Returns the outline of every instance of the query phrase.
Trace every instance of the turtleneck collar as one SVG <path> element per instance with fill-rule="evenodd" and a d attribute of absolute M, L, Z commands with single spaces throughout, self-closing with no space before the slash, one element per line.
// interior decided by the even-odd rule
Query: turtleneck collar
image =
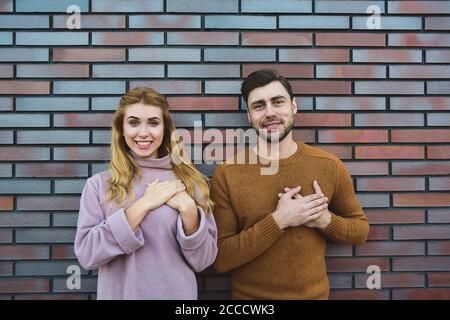
<path fill-rule="evenodd" d="M 130 151 L 133 158 L 140 167 L 149 168 L 151 168 L 172 169 L 171 160 L 170 154 L 166 156 L 161 158 L 141 157 L 131 150 Z"/>

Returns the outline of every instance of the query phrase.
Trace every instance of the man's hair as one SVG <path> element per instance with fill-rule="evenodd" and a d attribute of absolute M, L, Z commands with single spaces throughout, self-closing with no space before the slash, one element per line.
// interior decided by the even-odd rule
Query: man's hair
<path fill-rule="evenodd" d="M 248 104 L 248 98 L 251 91 L 259 87 L 265 86 L 274 81 L 279 81 L 287 91 L 290 97 L 291 102 L 294 97 L 291 85 L 290 85 L 289 81 L 275 70 L 271 69 L 261 69 L 256 71 L 255 71 L 248 75 L 244 80 L 241 86 L 241 92 L 247 104 Z"/>

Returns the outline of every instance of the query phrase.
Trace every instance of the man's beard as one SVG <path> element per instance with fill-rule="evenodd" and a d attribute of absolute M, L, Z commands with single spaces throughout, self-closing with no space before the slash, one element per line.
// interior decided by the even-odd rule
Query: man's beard
<path fill-rule="evenodd" d="M 257 132 L 259 137 L 264 139 L 269 143 L 278 143 L 282 141 L 292 130 L 294 125 L 294 116 L 292 113 L 291 115 L 287 120 L 286 122 L 280 119 L 271 119 L 270 120 L 265 122 L 276 121 L 282 121 L 282 129 L 280 130 L 271 132 L 265 128 L 258 128 L 252 121 L 252 126 L 256 131 Z"/>

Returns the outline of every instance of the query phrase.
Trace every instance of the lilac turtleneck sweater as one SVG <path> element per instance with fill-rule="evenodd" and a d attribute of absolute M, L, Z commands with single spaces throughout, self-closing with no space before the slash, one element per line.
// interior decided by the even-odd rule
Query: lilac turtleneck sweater
<path fill-rule="evenodd" d="M 79 215 L 74 249 L 80 263 L 87 270 L 99 269 L 98 278 L 97 299 L 197 299 L 197 286 L 195 273 L 203 270 L 214 262 L 217 252 L 217 231 L 215 222 L 212 214 L 205 215 L 202 209 L 198 207 L 200 222 L 199 229 L 192 235 L 186 236 L 183 231 L 181 218 L 178 212 L 165 204 L 150 211 L 142 221 L 138 228 L 133 232 L 127 221 L 124 210 L 133 204 L 129 204 L 124 208 L 118 207 L 113 200 L 100 205 L 105 198 L 108 187 L 107 181 L 111 176 L 110 171 L 103 171 L 88 179 L 81 196 Z M 143 179 L 134 183 L 135 203 L 146 191 L 146 183 L 152 183 L 158 176 L 161 181 L 177 179 L 171 168 L 169 155 L 161 159 L 142 158 L 131 152 L 142 170 Z"/>

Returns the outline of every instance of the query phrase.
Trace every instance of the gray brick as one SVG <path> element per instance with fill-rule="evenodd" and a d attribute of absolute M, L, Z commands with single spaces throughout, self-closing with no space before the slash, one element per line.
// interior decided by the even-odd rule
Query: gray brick
<path fill-rule="evenodd" d="M 201 94 L 201 81 L 183 80 L 158 80 L 154 81 L 148 80 L 149 81 L 144 80 L 142 81 L 130 81 L 130 87 L 138 87 L 142 86 L 146 87 L 150 87 L 165 95 L 170 94 Z"/>
<path fill-rule="evenodd" d="M 247 117 L 246 113 L 209 113 L 205 115 L 205 126 L 210 127 L 250 127 Z"/>
<path fill-rule="evenodd" d="M 75 196 L 43 196 L 41 197 L 36 196 L 32 197 L 17 197 L 17 209 L 22 211 L 35 210 L 79 210 L 79 197 Z"/>
<path fill-rule="evenodd" d="M 275 53 L 275 49 L 263 49 L 257 48 L 253 49 L 243 48 L 231 48 L 227 49 L 204 49 L 204 61 L 248 61 L 252 62 L 263 61 L 275 61 L 276 56 Z"/>
<path fill-rule="evenodd" d="M 183 113 L 185 112 L 177 113 L 173 112 L 172 114 L 174 122 L 176 127 L 194 127 L 194 121 L 201 121 L 201 114 L 197 113 Z"/>
<path fill-rule="evenodd" d="M 378 6 L 380 10 L 380 13 L 384 13 L 384 1 L 359 1 L 351 0 L 353 1 L 345 0 L 347 1 L 339 0 L 341 1 L 331 0 L 316 0 L 315 3 L 315 13 L 359 13 L 366 14 L 368 6 L 374 5 Z"/>
<path fill-rule="evenodd" d="M 430 94 L 450 94 L 450 81 L 428 81 L 427 84 L 427 93 Z"/>
<path fill-rule="evenodd" d="M 75 237 L 76 229 L 58 228 L 30 228 L 26 229 L 16 229 L 16 242 L 19 243 L 73 243 Z"/>
<path fill-rule="evenodd" d="M 0 194 L 50 194 L 50 181 L 41 180 L 17 179 L 9 180 L 8 179 L 7 183 L 0 183 Z"/>
<path fill-rule="evenodd" d="M 13 142 L 13 131 L 1 130 L 0 131 L 0 144 L 12 144 Z"/>
<path fill-rule="evenodd" d="M 208 94 L 240 94 L 241 82 L 242 81 L 205 81 L 205 93 Z"/>
<path fill-rule="evenodd" d="M 65 212 L 63 213 L 53 213 L 53 226 L 56 227 L 76 227 L 77 225 L 78 216 L 79 214 L 77 213 Z"/>
<path fill-rule="evenodd" d="M 236 64 L 206 64 L 196 65 L 188 64 L 184 65 L 176 64 L 168 65 L 168 77 L 171 78 L 236 78 L 240 78 L 240 66 Z"/>
<path fill-rule="evenodd" d="M 96 164 L 92 164 L 92 174 L 94 175 L 101 172 L 108 170 L 108 163 L 94 163 Z"/>
<path fill-rule="evenodd" d="M 130 48 L 129 51 L 129 61 L 192 61 L 200 61 L 200 49 L 169 48 Z"/>
<path fill-rule="evenodd" d="M 54 85 L 53 92 L 56 94 L 121 94 L 125 93 L 125 83 L 122 81 L 96 81 L 54 81 Z"/>
<path fill-rule="evenodd" d="M 281 1 L 265 0 L 242 0 L 241 5 L 241 12 L 250 12 L 273 13 L 312 13 L 312 1 L 308 0 L 285 0 Z"/>
<path fill-rule="evenodd" d="M 0 111 L 12 111 L 13 109 L 13 99 L 10 97 L 0 97 Z"/>
<path fill-rule="evenodd" d="M 0 177 L 11 177 L 12 175 L 12 165 L 10 164 L 4 164 L 0 163 Z"/>
<path fill-rule="evenodd" d="M 52 283 L 53 285 L 53 292 L 68 292 L 72 293 L 81 292 L 96 292 L 97 288 L 97 277 L 85 276 L 81 278 L 81 288 L 79 289 L 68 289 L 67 286 L 67 277 L 61 278 L 55 278 Z"/>
<path fill-rule="evenodd" d="M 430 126 L 443 126 L 448 127 L 450 124 L 450 113 L 428 113 L 427 116 L 427 125 Z"/>
<path fill-rule="evenodd" d="M 389 194 L 365 193 L 364 194 L 358 193 L 357 196 L 360 202 L 362 207 L 372 208 L 383 207 L 390 207 Z"/>
<path fill-rule="evenodd" d="M 55 183 L 55 193 L 58 194 L 81 194 L 85 185 L 86 181 L 85 179 L 80 180 L 80 179 L 69 179 L 67 180 L 56 180 Z"/>
<path fill-rule="evenodd" d="M 111 130 L 96 130 L 94 131 L 93 132 L 93 143 L 96 144 L 110 144 L 111 142 Z"/>
<path fill-rule="evenodd" d="M 349 26 L 349 18 L 345 16 L 330 16 L 323 15 L 319 16 L 280 16 L 279 21 L 279 28 L 296 29 L 347 29 Z"/>
<path fill-rule="evenodd" d="M 92 100 L 92 110 L 116 110 L 119 104 L 120 100 L 120 96 L 116 97 L 93 97 Z"/>
<path fill-rule="evenodd" d="M 89 131 L 71 130 L 59 130 L 33 131 L 17 131 L 17 143 L 20 144 L 85 144 L 89 143 Z"/>
<path fill-rule="evenodd" d="M 7 212 L 5 213 L 0 213 L 0 227 L 46 227 L 50 226 L 50 214 L 41 212 L 26 213 L 20 212 Z"/>
<path fill-rule="evenodd" d="M 13 274 L 13 262 L 0 262 L 0 276 L 12 276 Z"/>
<path fill-rule="evenodd" d="M 218 15 L 212 16 L 205 16 L 205 28 L 209 29 L 276 29 L 276 17 L 260 16 L 252 16 Z"/>
<path fill-rule="evenodd" d="M 421 30 L 422 26 L 422 17 L 408 17 L 388 16 L 390 17 L 384 16 L 380 16 L 380 30 L 389 30 L 389 29 L 393 30 L 398 29 L 417 30 Z M 367 19 L 371 16 L 365 16 L 363 17 L 353 17 L 352 24 L 352 29 L 361 30 L 365 30 L 365 29 L 369 30 L 367 27 Z"/>
<path fill-rule="evenodd" d="M 207 13 L 232 12 L 238 12 L 238 0 L 229 0 L 225 1 L 221 0 L 198 0 L 194 1 L 186 0 L 167 0 L 167 12 L 203 12 Z"/>
<path fill-rule="evenodd" d="M 84 111 L 88 110 L 89 106 L 89 99 L 82 97 L 35 97 L 31 98 L 25 97 L 16 97 L 16 110 L 19 111 Z"/>
<path fill-rule="evenodd" d="M 89 37 L 87 32 L 16 32 L 16 45 L 63 45 L 69 46 L 74 45 L 89 45 Z"/>
<path fill-rule="evenodd" d="M 64 261 L 19 261 L 15 263 L 15 269 L 16 275 L 20 276 L 51 275 L 64 275 L 68 277 L 70 274 L 66 273 L 68 266 L 75 265 L 79 267 L 82 275 L 89 273 L 80 266 L 76 260 L 66 260 Z"/>
<path fill-rule="evenodd" d="M 166 14 L 162 15 L 129 15 L 129 29 L 146 28 L 166 28 L 168 29 L 173 28 L 188 29 L 201 28 L 201 17 L 192 15 L 171 15 Z"/>
<path fill-rule="evenodd" d="M 49 115 L 43 114 L 0 114 L 0 127 L 47 127 L 50 126 Z"/>

